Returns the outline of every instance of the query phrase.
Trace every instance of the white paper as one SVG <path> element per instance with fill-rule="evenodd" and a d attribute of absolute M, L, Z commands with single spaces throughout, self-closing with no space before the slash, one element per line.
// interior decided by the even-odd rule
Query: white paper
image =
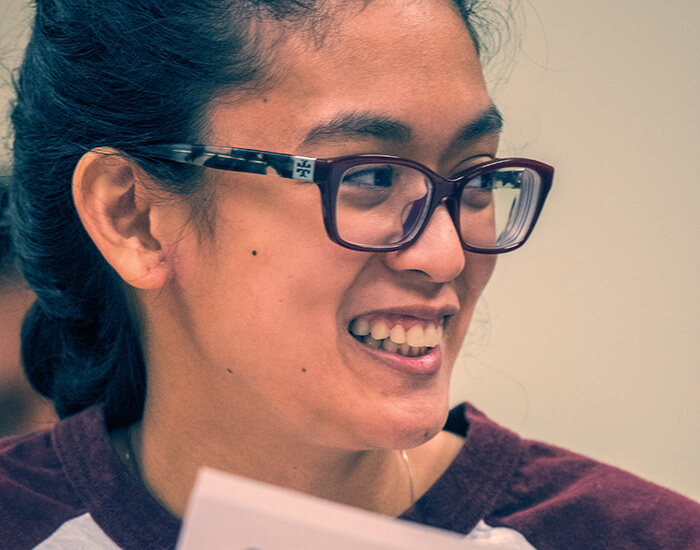
<path fill-rule="evenodd" d="M 462 535 L 391 518 L 203 467 L 199 474 L 187 508 L 177 550 L 307 550 L 311 549 L 354 550 L 419 550 L 434 549 L 447 550 L 476 548 Z"/>

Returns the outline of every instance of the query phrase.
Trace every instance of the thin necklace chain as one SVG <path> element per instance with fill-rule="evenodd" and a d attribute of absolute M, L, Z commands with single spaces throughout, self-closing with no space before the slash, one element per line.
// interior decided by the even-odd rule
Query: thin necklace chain
<path fill-rule="evenodd" d="M 410 500 L 409 507 L 413 505 L 415 501 L 414 485 L 413 480 L 412 472 L 408 456 L 405 450 L 401 450 L 400 453 L 401 456 L 405 465 L 408 477 L 410 494 Z"/>
<path fill-rule="evenodd" d="M 126 448 L 125 457 L 132 470 L 138 480 L 143 484 L 143 480 L 133 447 L 132 442 L 132 431 L 131 427 L 128 427 L 125 439 Z"/>
<path fill-rule="evenodd" d="M 131 466 L 132 471 L 139 481 L 143 482 L 139 466 L 136 459 L 136 455 L 133 449 L 132 438 L 132 429 L 128 427 L 125 439 L 126 448 L 125 453 L 126 462 Z M 408 479 L 410 499 L 409 503 L 409 507 L 413 505 L 415 501 L 415 493 L 412 472 L 409 459 L 406 450 L 401 449 L 399 453 L 405 466 Z"/>

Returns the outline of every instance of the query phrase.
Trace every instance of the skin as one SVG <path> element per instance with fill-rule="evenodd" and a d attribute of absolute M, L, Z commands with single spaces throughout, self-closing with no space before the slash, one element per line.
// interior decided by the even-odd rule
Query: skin
<path fill-rule="evenodd" d="M 35 296 L 18 274 L 12 273 L 6 274 L 0 273 L 0 437 L 11 435 L 22 434 L 49 427 L 55 419 L 50 401 L 37 394 L 30 386 L 21 366 L 20 349 L 20 338 L 22 321 L 27 310 L 33 303 Z"/>
<path fill-rule="evenodd" d="M 128 432 L 112 434 L 118 451 L 130 437 L 140 476 L 153 495 L 177 516 L 182 514 L 197 468 L 203 464 L 389 515 L 399 515 L 409 504 L 407 473 L 396 449 L 408 449 L 417 497 L 447 468 L 462 441 L 441 431 L 447 413 L 450 374 L 477 301 L 494 268 L 495 257 L 463 252 L 445 206 L 438 207 L 421 238 L 407 250 L 381 254 L 351 251 L 332 243 L 324 232 L 318 187 L 281 178 L 210 170 L 207 175 L 216 210 L 212 236 L 203 235 L 191 221 L 191 211 L 184 201 L 156 195 L 146 177 L 126 161 L 102 156 L 96 151 L 84 156 L 75 172 L 75 204 L 88 232 L 111 265 L 135 290 L 141 313 L 149 381 L 144 420 Z M 477 56 L 462 20 L 446 1 L 375 0 L 364 9 L 347 8 L 320 49 L 303 35 L 286 36 L 276 61 L 278 81 L 265 93 L 234 102 L 223 98 L 211 105 L 209 143 L 321 157 L 363 153 L 391 154 L 413 159 L 446 176 L 496 154 L 498 132 L 467 143 L 455 139 L 459 128 L 479 117 L 490 105 Z M 446 316 L 439 368 L 428 373 L 397 370 L 391 360 L 371 352 L 348 333 L 349 323 L 359 316 L 390 314 L 409 324 L 418 318 Z M 328 136 L 322 140 L 304 140 L 311 129 L 341 114 L 354 111 L 377 113 L 411 127 L 410 139 L 384 140 L 369 136 Z"/>

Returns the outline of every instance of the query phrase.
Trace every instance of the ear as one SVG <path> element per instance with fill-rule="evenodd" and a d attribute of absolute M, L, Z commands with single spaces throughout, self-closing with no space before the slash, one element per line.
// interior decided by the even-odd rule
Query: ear
<path fill-rule="evenodd" d="M 133 162 L 115 149 L 99 148 L 86 153 L 79 161 L 74 172 L 72 189 L 75 206 L 84 227 L 104 257 L 127 284 L 140 289 L 161 289 L 171 277 L 171 266 L 164 251 L 167 247 L 153 235 L 152 230 L 154 219 L 153 194 L 146 189 L 147 177 Z"/>

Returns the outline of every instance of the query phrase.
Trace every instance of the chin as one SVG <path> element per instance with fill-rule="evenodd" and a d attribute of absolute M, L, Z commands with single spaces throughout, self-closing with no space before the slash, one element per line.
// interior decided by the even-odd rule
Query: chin
<path fill-rule="evenodd" d="M 417 399 L 397 404 L 382 415 L 377 415 L 373 423 L 374 432 L 383 442 L 377 442 L 376 446 L 382 448 L 407 449 L 419 446 L 434 438 L 443 428 L 449 412 L 449 403 L 447 398 L 443 399 L 433 399 L 428 401 Z"/>

